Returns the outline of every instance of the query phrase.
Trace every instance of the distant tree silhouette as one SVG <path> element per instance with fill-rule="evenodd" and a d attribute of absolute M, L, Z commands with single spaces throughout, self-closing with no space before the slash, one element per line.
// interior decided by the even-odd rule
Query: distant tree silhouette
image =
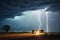
<path fill-rule="evenodd" d="M 8 25 L 4 25 L 2 29 L 6 32 L 8 32 L 10 30 L 10 26 Z"/>
<path fill-rule="evenodd" d="M 44 32 L 44 30 L 39 30 L 42 32 Z"/>
<path fill-rule="evenodd" d="M 32 30 L 32 33 L 34 33 L 34 30 Z"/>

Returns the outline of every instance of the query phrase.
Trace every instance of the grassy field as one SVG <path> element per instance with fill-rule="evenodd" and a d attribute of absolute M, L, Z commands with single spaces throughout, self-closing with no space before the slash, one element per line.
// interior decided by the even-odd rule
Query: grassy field
<path fill-rule="evenodd" d="M 0 40 L 60 40 L 60 33 L 51 33 L 45 34 L 47 33 L 41 33 L 38 35 L 30 33 L 0 33 Z"/>

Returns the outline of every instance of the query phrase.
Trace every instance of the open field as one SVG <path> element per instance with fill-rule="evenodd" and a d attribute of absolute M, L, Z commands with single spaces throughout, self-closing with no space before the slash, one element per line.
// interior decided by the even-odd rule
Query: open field
<path fill-rule="evenodd" d="M 48 33 L 50 34 L 43 33 L 38 34 L 40 35 L 29 33 L 0 33 L 0 40 L 60 40 L 60 33 Z"/>

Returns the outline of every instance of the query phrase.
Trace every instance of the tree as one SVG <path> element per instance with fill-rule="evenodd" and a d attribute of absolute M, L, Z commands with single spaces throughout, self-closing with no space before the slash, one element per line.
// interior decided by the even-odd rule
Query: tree
<path fill-rule="evenodd" d="M 44 30 L 39 30 L 42 32 L 44 32 Z"/>
<path fill-rule="evenodd" d="M 7 32 L 10 30 L 10 26 L 8 25 L 4 25 L 3 28 L 4 31 Z"/>
<path fill-rule="evenodd" d="M 33 35 L 34 34 L 34 30 L 32 30 Z"/>

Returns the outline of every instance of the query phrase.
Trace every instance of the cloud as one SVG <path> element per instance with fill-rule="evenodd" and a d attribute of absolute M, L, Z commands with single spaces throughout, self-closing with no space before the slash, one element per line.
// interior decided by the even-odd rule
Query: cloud
<path fill-rule="evenodd" d="M 60 0 L 54 0 L 56 1 L 52 2 L 50 8 L 47 10 L 51 11 L 55 11 L 54 12 L 58 11 L 59 13 L 60 9 Z"/>
<path fill-rule="evenodd" d="M 16 16 L 22 15 L 22 12 L 30 10 L 34 10 L 43 8 L 47 6 L 49 6 L 51 7 L 47 10 L 50 11 L 59 11 L 60 9 L 60 4 L 59 6 L 60 2 L 59 0 L 1 0 L 0 3 L 0 19 L 8 18 L 12 18 Z"/>

